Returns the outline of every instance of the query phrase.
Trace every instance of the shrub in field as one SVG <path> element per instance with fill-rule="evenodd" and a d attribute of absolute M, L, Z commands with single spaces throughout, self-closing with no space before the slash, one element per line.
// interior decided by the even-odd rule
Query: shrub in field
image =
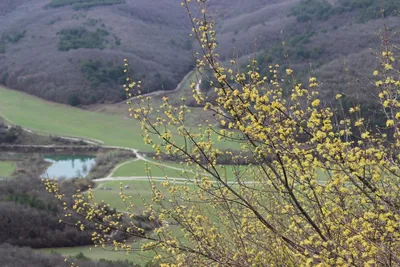
<path fill-rule="evenodd" d="M 19 126 L 15 126 L 9 127 L 6 125 L 0 122 L 0 144 L 5 143 L 11 143 L 18 139 L 22 132 L 22 130 Z"/>
<path fill-rule="evenodd" d="M 124 81 L 124 77 L 125 75 L 123 67 L 113 66 L 112 62 L 105 64 L 104 62 L 97 60 L 98 61 L 89 60 L 87 61 L 81 61 L 81 71 L 93 87 L 95 87 L 103 83 L 111 85 L 116 84 L 122 85 Z"/>
<path fill-rule="evenodd" d="M 103 219 L 95 222 L 97 229 L 93 234 L 93 241 L 99 245 L 108 246 L 107 235 L 111 228 L 148 241 L 141 246 L 142 251 L 151 250 L 155 252 L 154 260 L 163 262 L 163 266 L 400 266 L 400 158 L 398 154 L 400 143 L 400 104 L 398 96 L 400 88 L 399 62 L 385 25 L 379 35 L 382 40 L 382 51 L 377 54 L 379 68 L 371 71 L 374 75 L 375 91 L 371 92 L 380 108 L 379 112 L 385 117 L 385 124 L 380 129 L 368 123 L 368 118 L 363 117 L 362 109 L 356 102 L 345 111 L 325 105 L 319 97 L 322 87 L 316 77 L 309 77 L 307 85 L 297 82 L 288 60 L 284 73 L 279 72 L 280 65 L 269 65 L 270 78 L 260 75 L 257 60 L 249 62 L 246 72 L 242 72 L 234 59 L 229 66 L 221 63 L 215 51 L 217 46 L 215 24 L 207 14 L 207 1 L 198 1 L 199 17 L 195 17 L 189 0 L 184 0 L 182 4 L 186 9 L 193 24 L 193 34 L 197 39 L 202 54 L 196 62 L 199 70 L 209 65 L 215 79 L 211 89 L 218 95 L 211 100 L 201 91 L 193 90 L 193 99 L 207 111 L 214 114 L 213 118 L 193 129 L 187 127 L 186 121 L 191 112 L 184 97 L 179 105 L 173 105 L 166 95 L 160 107 L 153 107 L 150 96 L 141 96 L 141 83 L 128 79 L 125 87 L 129 95 L 138 97 L 129 110 L 133 118 L 141 121 L 144 142 L 152 146 L 157 156 L 167 155 L 181 159 L 182 164 L 198 170 L 196 177 L 180 183 L 168 180 L 159 187 L 152 182 L 153 203 L 143 204 L 148 215 L 160 223 L 154 234 L 144 234 L 143 229 L 134 226 L 131 220 L 137 216 L 130 211 L 136 204 L 121 190 L 121 198 L 127 205 L 127 213 L 118 213 L 112 216 L 103 216 L 91 192 L 88 198 L 78 194 L 71 210 L 89 215 L 96 214 Z M 243 157 L 253 167 L 250 171 L 229 173 L 216 161 L 223 155 L 230 158 L 234 165 L 243 164 Z M 218 149 L 218 142 L 239 143 L 242 151 L 235 153 Z M 132 252 L 134 248 L 129 242 L 119 241 L 110 245 L 113 249 Z M 57 184 L 47 180 L 46 188 L 61 199 Z M 177 224 L 183 233 L 179 234 L 172 231 L 171 224 Z M 341 102 L 343 95 L 338 94 L 333 101 Z M 289 85 L 290 90 L 285 93 L 282 84 Z M 117 220 L 118 216 L 125 218 L 123 225 Z"/>
<path fill-rule="evenodd" d="M 100 49 L 104 48 L 105 42 L 106 41 L 105 37 L 109 35 L 109 32 L 103 29 L 97 29 L 96 31 L 92 32 L 82 27 L 72 28 L 64 29 L 57 33 L 57 34 L 61 36 L 58 45 L 58 49 L 61 51 L 68 51 L 72 49 L 87 48 L 92 49 L 96 49 L 94 48 Z"/>
<path fill-rule="evenodd" d="M 22 30 L 24 31 L 13 31 L 7 34 L 2 36 L 3 37 L 1 38 L 10 43 L 16 43 L 22 39 L 26 36 L 26 30 Z"/>
<path fill-rule="evenodd" d="M 5 53 L 6 53 L 7 49 L 7 44 L 13 44 L 17 43 L 26 36 L 26 30 L 22 30 L 24 31 L 11 31 L 6 34 L 3 34 L 0 38 L 0 54 Z"/>

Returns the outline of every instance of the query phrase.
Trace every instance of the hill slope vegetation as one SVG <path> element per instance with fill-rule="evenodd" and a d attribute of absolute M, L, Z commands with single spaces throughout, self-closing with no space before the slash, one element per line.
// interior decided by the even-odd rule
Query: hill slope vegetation
<path fill-rule="evenodd" d="M 0 83 L 14 89 L 21 90 L 49 100 L 76 105 L 119 101 L 125 97 L 121 85 L 125 77 L 122 69 L 123 59 L 127 57 L 132 64 L 134 77 L 144 81 L 144 91 L 172 90 L 193 65 L 193 50 L 190 38 L 190 23 L 179 1 L 165 0 L 156 1 L 138 0 L 86 0 L 82 1 L 68 0 L 18 0 L 0 2 Z M 331 97 L 339 91 L 364 102 L 367 95 L 363 92 L 353 92 L 351 83 L 355 81 L 368 88 L 368 77 L 358 75 L 371 67 L 374 56 L 369 49 L 378 49 L 379 39 L 375 34 L 382 26 L 380 1 L 364 0 L 340 0 L 336 1 L 318 0 L 221 0 L 209 2 L 209 8 L 216 17 L 221 59 L 228 61 L 233 57 L 239 58 L 243 63 L 255 56 L 264 67 L 266 62 L 281 64 L 282 70 L 288 66 L 284 53 L 289 55 L 291 66 L 297 71 L 300 79 L 306 79 L 312 70 L 323 80 L 325 97 Z M 385 2 L 385 23 L 390 28 L 400 23 L 392 4 L 400 4 L 399 0 Z M 398 43 L 400 38 L 396 35 L 391 42 Z M 268 74 L 268 70 L 264 68 L 264 74 Z"/>
<path fill-rule="evenodd" d="M 174 89 L 184 75 L 190 70 L 192 65 L 191 48 L 189 37 L 188 19 L 178 3 L 166 0 L 156 1 L 84 1 L 62 0 L 22 0 L 20 1 L 1 1 L 0 6 L 0 83 L 14 89 L 18 89 L 49 100 L 73 105 L 121 101 L 125 96 L 121 86 L 123 82 L 123 59 L 126 58 L 135 63 L 132 67 L 135 77 L 143 79 L 146 91 Z"/>

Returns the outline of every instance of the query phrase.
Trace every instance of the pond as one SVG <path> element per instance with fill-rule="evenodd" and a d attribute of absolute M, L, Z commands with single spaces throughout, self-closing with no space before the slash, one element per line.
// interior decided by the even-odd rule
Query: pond
<path fill-rule="evenodd" d="M 61 155 L 53 156 L 44 156 L 45 161 L 50 162 L 51 164 L 46 171 L 41 177 L 48 178 L 55 178 L 59 179 L 64 178 L 70 179 L 68 178 L 84 177 L 88 174 L 95 163 L 95 157 L 91 156 Z"/>

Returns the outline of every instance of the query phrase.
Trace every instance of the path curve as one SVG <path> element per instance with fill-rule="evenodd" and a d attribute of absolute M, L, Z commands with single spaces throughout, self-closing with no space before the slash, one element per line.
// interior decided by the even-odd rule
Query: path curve
<path fill-rule="evenodd" d="M 94 181 L 99 182 L 120 181 L 145 181 L 164 182 L 172 182 L 178 184 L 194 183 L 199 181 L 199 180 L 187 178 L 169 177 L 160 177 L 138 176 L 133 176 L 131 177 L 119 177 L 109 178 L 111 177 L 97 179 Z M 240 184 L 256 184 L 260 183 L 261 182 L 251 181 L 242 181 L 244 182 L 240 182 Z M 226 183 L 231 184 L 239 184 L 237 181 L 229 181 Z M 218 181 L 209 181 L 212 183 L 218 183 Z"/>
<path fill-rule="evenodd" d="M 127 161 L 119 164 L 113 168 L 113 169 L 109 174 L 107 177 L 108 178 L 112 178 L 112 177 L 117 170 L 121 167 L 123 166 L 139 160 L 140 159 L 135 158 L 137 159 Z M 96 180 L 98 180 L 97 178 Z"/>

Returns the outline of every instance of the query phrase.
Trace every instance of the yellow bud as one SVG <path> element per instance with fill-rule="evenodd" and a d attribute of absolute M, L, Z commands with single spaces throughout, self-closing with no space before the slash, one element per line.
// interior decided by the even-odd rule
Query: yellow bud
<path fill-rule="evenodd" d="M 320 100 L 318 99 L 316 99 L 310 104 L 314 107 L 316 107 L 320 105 Z"/>
<path fill-rule="evenodd" d="M 386 126 L 389 127 L 395 126 L 394 125 L 394 120 L 387 120 L 386 122 Z"/>

